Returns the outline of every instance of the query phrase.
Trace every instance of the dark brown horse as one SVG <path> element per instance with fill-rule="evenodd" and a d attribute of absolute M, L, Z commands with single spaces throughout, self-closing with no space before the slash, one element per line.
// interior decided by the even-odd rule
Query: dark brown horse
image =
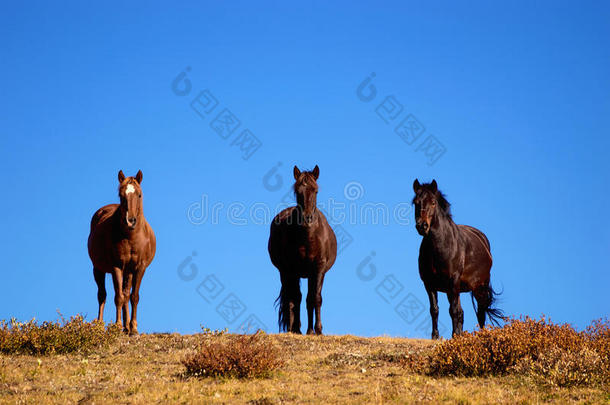
<path fill-rule="evenodd" d="M 93 266 L 94 277 L 98 288 L 98 300 L 99 306 L 98 319 L 103 321 L 103 314 L 106 297 L 105 280 L 105 273 L 111 273 L 115 292 L 116 322 L 120 324 L 122 311 L 124 331 L 130 334 L 137 334 L 137 307 L 139 300 L 139 291 L 142 278 L 146 269 L 153 259 L 156 251 L 156 241 L 154 233 L 143 214 L 142 192 L 141 188 L 142 172 L 138 171 L 136 177 L 126 177 L 121 170 L 118 174 L 120 204 L 110 204 L 99 209 L 92 218 L 90 234 L 88 240 L 88 250 Z M 128 298 L 131 303 L 132 314 L 130 322 L 128 321 L 129 315 Z"/>
<path fill-rule="evenodd" d="M 496 323 L 504 316 L 498 308 L 492 308 L 496 295 L 490 284 L 490 271 L 492 264 L 489 240 L 479 229 L 464 225 L 458 225 L 453 222 L 449 203 L 438 189 L 436 181 L 421 185 L 417 179 L 413 182 L 416 226 L 418 233 L 423 236 L 419 254 L 419 272 L 429 297 L 432 322 L 432 339 L 439 339 L 437 291 L 446 292 L 450 306 L 450 315 L 452 319 L 453 335 L 461 333 L 463 328 L 463 312 L 460 302 L 460 292 L 471 292 L 480 328 L 484 327 L 486 314 L 492 323 Z M 474 303 L 475 298 L 479 308 Z"/>
<path fill-rule="evenodd" d="M 321 292 L 325 274 L 335 262 L 337 251 L 337 244 L 335 234 L 322 213 L 317 207 L 317 200 L 319 169 L 317 165 L 312 171 L 302 172 L 295 166 L 293 171 L 295 180 L 294 189 L 297 205 L 283 210 L 274 219 L 271 225 L 268 249 L 271 260 L 280 273 L 281 283 L 281 291 L 276 302 L 279 306 L 278 315 L 278 323 L 281 330 L 300 334 L 300 306 L 302 295 L 300 289 L 300 278 L 308 278 L 308 292 L 306 300 L 308 315 L 308 323 L 307 334 L 314 334 L 313 312 L 315 307 L 315 334 L 323 333 L 320 313 L 322 302 Z"/>

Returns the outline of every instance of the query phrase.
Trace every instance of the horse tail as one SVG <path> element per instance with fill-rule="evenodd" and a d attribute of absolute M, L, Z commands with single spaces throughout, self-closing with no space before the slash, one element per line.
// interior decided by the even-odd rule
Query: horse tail
<path fill-rule="evenodd" d="M 274 305 L 278 310 L 278 321 L 279 331 L 284 332 L 288 330 L 289 324 L 289 301 L 288 292 L 286 288 L 282 286 L 279 294 L 276 300 Z"/>
<path fill-rule="evenodd" d="M 491 283 L 485 288 L 486 300 L 488 303 L 485 313 L 490 323 L 498 327 L 500 322 L 506 318 L 504 312 L 500 309 L 496 307 L 498 301 L 498 297 L 504 293 L 502 292 L 496 292 L 492 287 Z M 473 305 L 474 310 L 478 313 L 478 309 L 473 292 L 471 292 L 471 298 Z"/>
<path fill-rule="evenodd" d="M 496 292 L 492 287 L 490 282 L 488 288 L 490 300 L 490 304 L 486 310 L 486 314 L 491 324 L 499 326 L 499 322 L 505 319 L 505 315 L 503 311 L 495 306 L 498 304 L 498 297 L 504 292 Z"/>
<path fill-rule="evenodd" d="M 286 304 L 286 292 L 284 287 L 281 287 L 280 292 L 273 305 L 278 309 L 278 326 L 280 332 L 286 331 L 288 326 L 287 315 L 285 310 Z"/>
<path fill-rule="evenodd" d="M 291 307 L 290 309 L 291 302 L 295 303 L 301 301 L 300 284 L 300 278 L 290 279 L 288 282 L 282 282 L 282 286 L 279 295 L 275 301 L 275 305 L 278 310 L 278 324 L 280 332 L 287 331 L 290 327 L 290 317 Z M 300 320 L 295 318 L 296 325 L 292 325 L 296 328 L 300 328 Z"/>

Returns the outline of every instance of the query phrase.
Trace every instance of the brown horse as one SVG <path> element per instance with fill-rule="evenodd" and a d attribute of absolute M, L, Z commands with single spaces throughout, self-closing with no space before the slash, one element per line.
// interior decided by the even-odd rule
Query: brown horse
<path fill-rule="evenodd" d="M 142 192 L 141 188 L 142 172 L 138 171 L 136 177 L 126 177 L 121 170 L 118 174 L 120 204 L 110 204 L 99 209 L 92 218 L 90 234 L 88 240 L 88 250 L 93 266 L 94 277 L 98 288 L 98 302 L 99 306 L 98 319 L 103 321 L 103 314 L 106 297 L 105 280 L 105 273 L 111 273 L 115 292 L 116 322 L 120 324 L 122 310 L 124 331 L 132 335 L 137 333 L 137 307 L 139 300 L 139 291 L 142 278 L 146 269 L 153 259 L 156 251 L 156 241 L 154 233 L 143 214 Z M 131 303 L 132 312 L 130 322 L 128 322 L 129 315 L 128 298 Z"/>
<path fill-rule="evenodd" d="M 313 312 L 315 307 L 315 334 L 322 335 L 322 326 L 320 314 L 322 299 L 321 292 L 325 274 L 335 262 L 337 251 L 337 244 L 335 234 L 322 213 L 317 207 L 317 200 L 319 169 L 317 165 L 312 171 L 301 172 L 295 165 L 293 173 L 295 179 L 294 190 L 298 205 L 283 210 L 272 220 L 268 249 L 271 260 L 280 273 L 281 283 L 281 291 L 276 302 L 279 306 L 278 315 L 278 323 L 281 330 L 301 334 L 300 307 L 301 299 L 300 278 L 308 278 L 308 292 L 306 300 L 308 315 L 308 323 L 307 334 L 314 334 Z"/>
<path fill-rule="evenodd" d="M 439 339 L 437 291 L 446 292 L 448 297 L 454 336 L 462 332 L 463 326 L 463 312 L 460 302 L 460 292 L 471 292 L 473 303 L 480 328 L 484 327 L 486 314 L 492 323 L 496 323 L 504 316 L 498 308 L 491 308 L 497 295 L 490 285 L 490 271 L 492 264 L 489 240 L 479 229 L 464 225 L 458 225 L 453 222 L 449 203 L 438 189 L 436 181 L 421 185 L 417 179 L 413 182 L 416 226 L 418 233 L 423 236 L 419 254 L 419 272 L 429 297 L 432 322 L 432 339 Z M 478 308 L 473 302 L 476 298 Z"/>

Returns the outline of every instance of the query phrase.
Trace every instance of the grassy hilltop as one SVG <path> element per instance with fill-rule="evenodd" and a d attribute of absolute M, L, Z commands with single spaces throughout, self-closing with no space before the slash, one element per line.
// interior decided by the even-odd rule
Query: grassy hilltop
<path fill-rule="evenodd" d="M 516 403 L 571 402 L 606 403 L 610 401 L 608 374 L 608 324 L 597 324 L 596 329 L 578 333 L 566 326 L 549 325 L 542 321 L 520 321 L 505 328 L 473 334 L 440 343 L 427 340 L 382 337 L 273 335 L 248 336 L 209 332 L 195 335 L 151 334 L 129 337 L 115 329 L 75 320 L 57 323 L 44 333 L 34 324 L 2 325 L 0 333 L 0 403 L 238 403 L 261 404 L 299 403 Z M 97 346 L 85 345 L 92 340 Z"/>

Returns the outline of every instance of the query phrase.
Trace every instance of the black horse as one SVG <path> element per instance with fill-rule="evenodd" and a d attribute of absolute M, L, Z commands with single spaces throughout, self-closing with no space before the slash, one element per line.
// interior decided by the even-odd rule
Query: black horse
<path fill-rule="evenodd" d="M 446 292 L 450 306 L 449 312 L 452 319 L 452 336 L 463 332 L 463 312 L 460 302 L 460 292 L 470 292 L 480 328 L 484 327 L 486 314 L 492 324 L 497 324 L 504 316 L 501 310 L 492 307 L 497 295 L 490 285 L 490 271 L 492 264 L 489 239 L 479 230 L 466 225 L 457 225 L 452 219 L 449 203 L 438 189 L 435 179 L 430 184 L 422 184 L 416 179 L 413 184 L 416 226 L 418 233 L 423 236 L 419 254 L 419 272 L 429 297 L 432 322 L 432 339 L 439 339 L 437 291 Z M 475 298 L 478 306 L 474 303 Z"/>
<path fill-rule="evenodd" d="M 322 300 L 321 292 L 325 274 L 335 262 L 337 251 L 337 244 L 335 234 L 322 213 L 317 207 L 317 198 L 319 169 L 317 165 L 312 171 L 301 172 L 295 165 L 294 170 L 294 189 L 297 205 L 283 210 L 274 219 L 271 225 L 268 246 L 268 251 L 272 262 L 279 271 L 282 284 L 280 294 L 276 302 L 279 304 L 278 322 L 281 329 L 300 334 L 300 305 L 301 301 L 300 278 L 308 278 L 308 293 L 306 298 L 308 317 L 307 334 L 322 334 L 322 325 L 320 315 Z M 315 330 L 313 321 L 314 309 L 316 317 Z"/>

